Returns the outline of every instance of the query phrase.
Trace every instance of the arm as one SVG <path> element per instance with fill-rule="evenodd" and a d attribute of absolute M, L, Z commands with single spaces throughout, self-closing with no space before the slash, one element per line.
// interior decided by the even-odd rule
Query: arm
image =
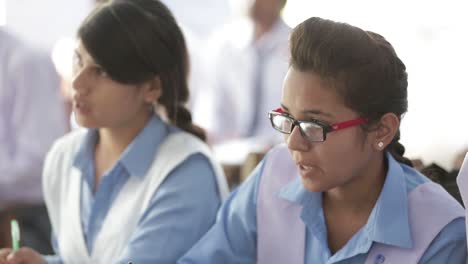
<path fill-rule="evenodd" d="M 179 264 L 200 263 L 222 263 L 226 264 L 233 263 L 255 263 L 256 261 L 256 199 L 261 172 L 263 168 L 263 163 L 261 163 L 247 180 L 236 191 L 232 193 L 219 212 L 217 220 L 215 224 L 201 240 L 182 258 L 178 262 Z"/>
<path fill-rule="evenodd" d="M 438 235 L 431 244 L 422 257 L 420 261 L 421 264 L 433 264 L 442 263 L 465 264 L 467 260 L 467 248 L 465 224 L 465 218 L 458 218 L 453 221 L 446 226 L 444 228 Z"/>
<path fill-rule="evenodd" d="M 2 204 L 32 200 L 34 203 L 38 199 L 40 191 L 41 172 L 43 159 L 48 149 L 56 138 L 65 133 L 65 123 L 64 110 L 59 95 L 58 78 L 54 68 L 49 58 L 40 56 L 39 54 L 30 53 L 16 58 L 9 66 L 8 73 L 9 81 L 3 92 L 4 100 L 0 113 L 0 122 L 4 128 L 0 129 L 0 171 L 0 200 Z M 17 190 L 38 190 L 26 193 Z"/>
<path fill-rule="evenodd" d="M 201 154 L 193 154 L 173 171 L 168 176 L 153 196 L 148 207 L 140 220 L 136 231 L 132 236 L 129 243 L 118 262 L 126 264 L 130 262 L 142 264 L 151 263 L 172 264 L 190 248 L 209 228 L 214 222 L 220 203 L 214 172 L 208 160 Z"/>

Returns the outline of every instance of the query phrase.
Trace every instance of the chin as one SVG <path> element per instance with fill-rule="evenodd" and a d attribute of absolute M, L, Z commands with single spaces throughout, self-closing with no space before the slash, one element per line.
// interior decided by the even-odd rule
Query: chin
<path fill-rule="evenodd" d="M 78 126 L 85 128 L 91 129 L 96 128 L 98 127 L 96 123 L 97 122 L 92 122 L 94 121 L 87 118 L 82 118 L 78 116 L 75 116 L 75 121 Z"/>
<path fill-rule="evenodd" d="M 313 181 L 309 179 L 305 178 L 301 178 L 302 183 L 304 187 L 307 191 L 314 192 L 324 192 L 330 189 L 329 186 L 327 186 L 322 183 L 317 181 Z"/>

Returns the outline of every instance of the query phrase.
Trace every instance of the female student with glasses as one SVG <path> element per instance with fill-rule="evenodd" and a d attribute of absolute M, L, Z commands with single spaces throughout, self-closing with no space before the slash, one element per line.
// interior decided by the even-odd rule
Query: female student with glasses
<path fill-rule="evenodd" d="M 227 195 L 227 186 L 218 166 L 213 162 L 208 147 L 202 142 L 203 133 L 192 124 L 190 114 L 184 106 L 188 98 L 187 76 L 188 72 L 188 61 L 186 45 L 181 31 L 169 10 L 157 0 L 112 0 L 99 5 L 85 20 L 78 30 L 73 86 L 73 109 L 78 123 L 86 129 L 70 134 L 59 140 L 50 151 L 44 169 L 44 195 L 53 231 L 53 243 L 56 255 L 45 257 L 28 248 L 21 248 L 15 252 L 5 249 L 0 252 L 0 263 L 104 263 L 132 263 L 139 264 L 162 263 L 175 263 L 213 224 L 223 196 Z"/>
<path fill-rule="evenodd" d="M 284 82 L 281 107 L 268 113 L 273 128 L 284 134 L 285 144 L 271 150 L 249 178 L 227 201 L 222 207 L 216 223 L 208 232 L 178 263 L 184 263 L 367 263 L 465 263 L 467 253 L 463 209 L 448 193 L 412 168 L 409 160 L 403 157 L 404 147 L 399 143 L 401 118 L 407 110 L 407 75 L 405 66 L 396 54 L 390 43 L 381 35 L 346 24 L 318 18 L 310 18 L 296 27 L 290 38 L 290 67 Z"/>

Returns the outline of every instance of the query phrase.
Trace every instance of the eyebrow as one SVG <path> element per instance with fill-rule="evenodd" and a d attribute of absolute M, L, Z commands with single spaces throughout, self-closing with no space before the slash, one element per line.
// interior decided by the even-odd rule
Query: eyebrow
<path fill-rule="evenodd" d="M 319 110 L 314 109 L 311 109 L 302 111 L 304 114 L 308 114 L 319 115 L 329 117 L 333 117 L 333 115 L 329 113 L 324 112 Z M 289 111 L 289 109 L 285 106 L 282 104 L 281 103 L 281 107 L 287 111 Z"/>

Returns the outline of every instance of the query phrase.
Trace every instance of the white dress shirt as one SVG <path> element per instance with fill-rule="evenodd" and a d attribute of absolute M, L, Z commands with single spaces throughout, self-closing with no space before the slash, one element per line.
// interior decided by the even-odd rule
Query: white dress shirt
<path fill-rule="evenodd" d="M 215 143 L 222 145 L 215 146 L 215 152 L 224 153 L 219 157 L 223 163 L 241 163 L 248 152 L 259 150 L 272 145 L 280 141 L 280 135 L 272 129 L 267 114 L 271 110 L 279 106 L 281 98 L 283 80 L 287 71 L 289 55 L 288 48 L 288 40 L 290 29 L 280 18 L 275 24 L 272 29 L 258 40 L 254 40 L 254 25 L 250 19 L 245 18 L 226 25 L 219 34 L 214 37 L 210 51 L 214 60 L 210 63 L 209 75 L 202 99 L 199 95 L 194 106 L 194 121 L 206 129 Z M 261 82 L 261 98 L 254 98 L 255 86 Z M 256 69 L 259 62 L 258 49 L 263 55 L 261 69 Z M 232 151 L 231 147 L 216 150 L 219 146 L 235 146 L 236 150 Z M 254 131 L 251 131 L 254 118 L 258 121 Z M 229 153 L 234 153 L 237 157 L 232 157 Z"/>

